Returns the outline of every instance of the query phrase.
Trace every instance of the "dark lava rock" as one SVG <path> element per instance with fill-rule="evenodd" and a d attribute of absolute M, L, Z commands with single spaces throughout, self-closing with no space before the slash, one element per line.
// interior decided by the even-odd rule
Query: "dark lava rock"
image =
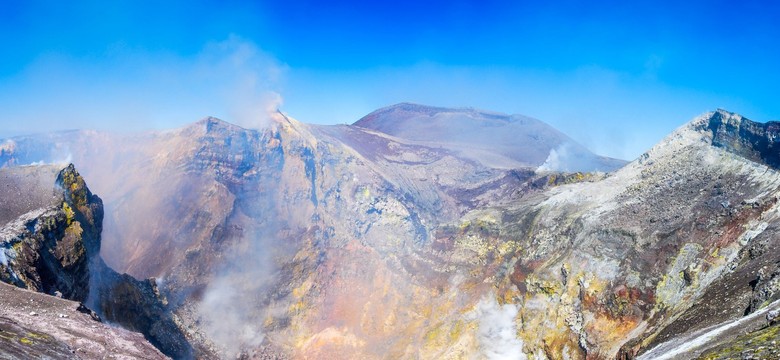
<path fill-rule="evenodd" d="M 765 164 L 776 169 L 780 168 L 780 122 L 771 121 L 766 123 L 758 123 L 737 115 L 719 109 L 710 118 L 708 123 L 703 124 L 713 135 L 713 145 L 724 148 L 730 151 L 753 161 Z"/>
<path fill-rule="evenodd" d="M 126 274 L 120 274 L 105 265 L 99 254 L 103 215 L 102 200 L 88 189 L 84 180 L 71 164 L 63 169 L 54 165 L 16 167 L 0 169 L 0 191 L 3 201 L 0 205 L 0 219 L 4 224 L 0 231 L 0 280 L 27 289 L 47 294 L 59 294 L 66 299 L 82 302 L 79 308 L 96 320 L 103 319 L 141 333 L 164 353 L 175 358 L 193 358 L 192 348 L 175 322 L 151 280 L 139 281 Z M 58 344 L 52 339 L 52 350 Z"/>

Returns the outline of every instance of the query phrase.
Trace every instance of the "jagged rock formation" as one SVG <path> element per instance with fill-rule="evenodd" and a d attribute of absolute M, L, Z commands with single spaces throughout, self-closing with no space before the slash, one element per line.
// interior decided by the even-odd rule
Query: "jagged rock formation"
<path fill-rule="evenodd" d="M 102 252 L 111 264 L 139 278 L 157 276 L 156 291 L 168 300 L 178 325 L 203 356 L 330 358 L 439 358 L 490 357 L 570 359 L 651 356 L 656 346 L 679 349 L 674 340 L 698 340 L 690 356 L 741 341 L 727 331 L 715 337 L 701 337 L 707 327 L 728 324 L 750 313 L 763 314 L 778 298 L 777 237 L 780 181 L 775 155 L 777 124 L 758 124 L 724 111 L 708 113 L 683 126 L 637 160 L 610 174 L 556 173 L 545 167 L 562 138 L 529 119 L 401 104 L 369 115 L 354 126 L 313 126 L 276 114 L 267 129 L 245 129 L 211 118 L 178 130 L 126 136 L 89 132 L 69 133 L 66 141 L 36 138 L 14 139 L 13 150 L 1 153 L 3 163 L 22 163 L 33 158 L 33 143 L 41 154 L 54 148 L 67 149 L 106 198 L 105 245 Z M 538 137 L 548 150 L 526 156 L 482 147 L 488 142 L 443 136 L 419 137 L 422 128 L 440 126 L 445 118 L 477 132 L 494 124 L 527 124 L 547 135 Z M 753 321 L 756 316 L 744 320 L 761 340 L 773 330 Z M 89 162 L 97 152 L 103 160 Z"/>
<path fill-rule="evenodd" d="M 59 292 L 69 299 L 85 302 L 89 291 L 90 280 L 88 268 L 90 260 L 98 254 L 100 249 L 100 236 L 103 212 L 101 199 L 90 192 L 74 168 L 70 166 L 61 171 L 57 166 L 33 166 L 0 171 L 0 196 L 3 200 L 1 221 L 3 225 L 0 235 L 3 244 L 0 250 L 0 280 L 36 291 L 52 294 Z"/>
<path fill-rule="evenodd" d="M 749 159 L 776 168 L 780 168 L 780 152 L 778 135 L 780 134 L 780 122 L 757 123 L 739 116 L 735 116 L 724 111 L 716 111 L 708 122 L 700 124 L 699 129 L 712 131 L 713 140 L 712 144 Z"/>
<path fill-rule="evenodd" d="M 119 275 L 104 264 L 99 255 L 101 226 L 103 218 L 103 206 L 100 198 L 91 192 L 72 164 L 66 167 L 47 165 L 0 169 L 0 196 L 3 200 L 0 210 L 2 225 L 0 229 L 0 280 L 23 288 L 88 304 L 96 310 L 105 320 L 145 334 L 151 342 L 169 355 L 179 358 L 190 356 L 191 348 L 164 306 L 153 281 L 139 281 L 127 275 Z M 60 350 L 72 348 L 61 346 L 61 334 L 57 331 L 42 335 L 41 349 L 31 348 L 32 353 L 65 358 Z M 25 330 L 12 324 L 23 314 L 9 314 L 8 324 L 17 332 Z M 45 350 L 50 347 L 54 353 L 46 355 Z M 15 344 L 18 351 L 25 349 Z M 46 300 L 53 305 L 55 300 Z"/>
<path fill-rule="evenodd" d="M 206 357 L 210 354 L 207 350 L 193 348 L 167 306 L 167 300 L 159 291 L 153 278 L 140 281 L 126 274 L 118 274 L 103 263 L 102 259 L 96 259 L 97 263 L 92 267 L 93 285 L 97 288 L 90 295 L 89 304 L 98 311 L 101 317 L 110 323 L 118 325 L 126 329 L 144 334 L 148 341 L 168 356 L 177 359 L 185 359 L 192 358 L 202 352 Z"/>

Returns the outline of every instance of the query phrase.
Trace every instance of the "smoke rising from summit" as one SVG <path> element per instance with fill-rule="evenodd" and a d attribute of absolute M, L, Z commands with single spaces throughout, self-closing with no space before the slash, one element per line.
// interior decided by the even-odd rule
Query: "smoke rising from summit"
<path fill-rule="evenodd" d="M 214 116 L 245 127 L 254 128 L 263 126 L 268 121 L 268 113 L 278 110 L 282 103 L 281 88 L 287 67 L 252 42 L 231 34 L 226 40 L 206 43 L 194 57 L 159 51 L 131 48 L 118 44 L 93 58 L 53 53 L 40 57 L 11 81 L 0 85 L 0 106 L 8 110 L 4 117 L 15 120 L 8 123 L 3 130 L 3 136 L 21 135 L 39 130 L 94 129 L 117 131 L 133 131 L 179 127 L 206 116 Z M 30 102 L 29 98 L 35 101 L 27 106 L 10 105 Z"/>

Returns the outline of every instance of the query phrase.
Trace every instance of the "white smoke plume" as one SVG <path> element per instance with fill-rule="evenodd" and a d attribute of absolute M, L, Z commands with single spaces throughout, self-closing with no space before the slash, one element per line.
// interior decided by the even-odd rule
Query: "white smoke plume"
<path fill-rule="evenodd" d="M 543 164 L 537 168 L 537 172 L 566 172 L 589 171 L 596 169 L 601 170 L 602 166 L 596 157 L 589 153 L 582 151 L 578 151 L 572 144 L 564 143 L 555 148 L 551 149 L 548 156 Z"/>
<path fill-rule="evenodd" d="M 247 128 L 260 128 L 266 126 L 270 114 L 278 110 L 284 102 L 281 94 L 276 90 L 286 71 L 286 67 L 279 63 L 276 59 L 260 50 L 257 46 L 238 37 L 232 36 L 225 41 L 208 44 L 204 49 L 197 61 L 196 73 L 204 79 L 215 84 L 217 93 L 225 104 L 227 111 L 225 120 Z"/>
<path fill-rule="evenodd" d="M 138 131 L 180 127 L 208 116 L 212 116 L 249 128 L 262 127 L 268 123 L 270 113 L 275 112 L 282 104 L 281 88 L 287 73 L 287 66 L 248 40 L 232 35 L 223 40 L 204 44 L 200 51 L 193 54 L 178 54 L 117 46 L 93 57 L 81 58 L 53 53 L 39 59 L 11 82 L 0 86 L 0 107 L 8 110 L 4 116 L 10 120 L 2 130 L 6 136 L 75 129 L 91 129 L 115 131 Z"/>
<path fill-rule="evenodd" d="M 567 172 L 576 171 L 575 169 L 582 166 L 577 166 L 577 159 L 575 159 L 570 144 L 564 143 L 553 149 L 551 149 L 547 158 L 541 166 L 537 168 L 537 171 L 542 172 L 558 172 L 556 171 Z"/>
<path fill-rule="evenodd" d="M 198 309 L 202 319 L 202 327 L 212 341 L 222 348 L 223 354 L 230 358 L 234 358 L 242 351 L 258 347 L 264 341 L 264 335 L 262 331 L 262 319 L 252 319 L 251 315 L 256 305 L 246 293 L 253 294 L 266 284 L 263 279 L 251 280 L 249 275 L 239 274 L 232 274 L 236 276 L 220 276 L 209 283 L 208 288 L 200 304 Z M 247 289 L 248 286 L 255 289 Z"/>
<path fill-rule="evenodd" d="M 264 331 L 268 319 L 275 319 L 286 314 L 287 305 L 280 305 L 273 297 L 281 277 L 279 264 L 274 260 L 289 249 L 279 240 L 277 230 L 284 226 L 272 218 L 260 220 L 241 217 L 240 219 L 233 218 L 230 223 L 243 229 L 240 235 L 222 240 L 232 244 L 222 258 L 226 260 L 207 281 L 207 286 L 197 306 L 197 314 L 200 319 L 200 326 L 217 347 L 224 358 L 233 358 L 249 353 L 261 346 L 265 338 Z M 257 214 L 270 213 L 276 201 L 268 196 L 264 196 L 246 200 L 236 206 Z"/>
<path fill-rule="evenodd" d="M 523 344 L 521 340 L 517 338 L 517 331 L 516 318 L 519 310 L 517 305 L 513 304 L 507 304 L 501 305 L 495 300 L 495 296 L 489 294 L 482 299 L 477 305 L 474 311 L 474 315 L 479 323 L 478 332 L 477 332 L 481 350 L 483 355 L 490 360 L 523 360 L 527 359 L 526 355 L 522 352 Z"/>

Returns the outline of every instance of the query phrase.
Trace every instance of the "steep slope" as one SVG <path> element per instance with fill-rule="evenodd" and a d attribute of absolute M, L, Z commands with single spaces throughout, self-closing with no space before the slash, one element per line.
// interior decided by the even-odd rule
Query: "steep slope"
<path fill-rule="evenodd" d="M 780 297 L 780 267 L 780 256 L 769 250 L 777 246 L 777 215 L 774 210 L 764 212 L 760 218 L 747 224 L 741 229 L 731 232 L 744 231 L 739 240 L 742 247 L 730 263 L 727 271 L 710 285 L 703 294 L 653 340 L 650 347 L 666 341 L 659 348 L 697 337 L 698 346 L 690 354 L 699 354 L 712 347 L 729 348 L 721 345 L 735 340 L 737 336 L 747 333 L 754 334 L 753 345 L 774 346 L 768 342 L 778 340 L 766 335 L 773 332 L 761 330 L 773 318 L 766 314 L 754 315 L 754 313 L 776 310 L 777 301 Z M 771 179 L 778 170 L 776 155 L 778 128 L 778 122 L 756 123 L 735 114 L 717 111 L 705 121 L 698 122 L 695 127 L 699 131 L 705 133 L 715 147 L 766 166 L 767 170 L 749 182 L 732 185 L 739 194 L 759 182 Z M 773 208 L 780 194 L 776 189 L 764 195 L 764 201 L 759 198 L 737 204 L 726 202 L 720 205 L 729 209 L 762 208 Z M 710 352 L 710 357 L 718 358 L 717 353 Z M 726 191 L 719 188 L 718 193 Z M 755 319 L 747 321 L 751 316 Z"/>
<path fill-rule="evenodd" d="M 0 282 L 0 301 L 3 305 L 0 309 L 0 358 L 9 359 L 85 359 L 110 358 L 129 359 L 168 359 L 149 343 L 141 334 L 110 326 L 95 320 L 87 313 L 80 311 L 79 303 L 11 286 Z"/>
<path fill-rule="evenodd" d="M 406 103 L 402 103 L 373 111 L 352 125 L 380 132 L 430 147 L 445 148 L 456 152 L 460 155 L 480 162 L 488 167 L 509 168 L 529 167 L 536 168 L 542 166 L 545 170 L 560 171 L 613 171 L 626 163 L 620 160 L 597 156 L 565 135 L 539 120 L 519 115 L 508 115 L 471 109 L 450 109 Z"/>
<path fill-rule="evenodd" d="M 731 132 L 719 133 L 711 129 L 758 127 L 737 115 L 719 111 L 702 116 L 674 133 L 640 159 L 599 182 L 570 185 L 545 191 L 528 188 L 504 203 L 495 200 L 472 209 L 454 222 L 442 217 L 430 227 L 431 242 L 410 252 L 401 250 L 396 266 L 390 261 L 367 261 L 368 255 L 361 255 L 362 266 L 354 263 L 355 254 L 340 258 L 345 274 L 338 271 L 325 289 L 339 288 L 343 284 L 359 284 L 357 290 L 345 291 L 334 297 L 351 299 L 343 308 L 360 309 L 346 328 L 326 328 L 303 344 L 303 351 L 325 357 L 352 351 L 367 355 L 366 349 L 377 348 L 396 357 L 459 357 L 479 351 L 488 356 L 494 348 L 516 356 L 520 352 L 552 358 L 632 356 L 664 338 L 664 331 L 677 336 L 723 320 L 741 317 L 749 303 L 732 296 L 708 297 L 708 292 L 726 292 L 737 284 L 750 287 L 750 277 L 725 287 L 717 281 L 728 281 L 730 272 L 748 251 L 744 246 L 775 233 L 771 224 L 777 221 L 776 200 L 780 179 L 775 169 L 755 156 L 755 148 L 724 146 L 729 136 L 739 143 L 762 143 Z M 706 317 L 687 322 L 679 319 L 700 299 L 717 304 Z M 519 340 L 488 335 L 507 332 L 519 334 Z M 386 343 L 394 336 L 404 336 L 407 341 Z M 369 243 L 370 251 L 393 257 Z M 344 313 L 330 319 L 344 324 Z M 381 141 L 374 140 L 377 149 L 384 149 Z M 406 275 L 418 281 L 405 283 Z M 774 294 L 765 290 L 755 290 L 759 294 Z M 404 294 L 416 294 L 403 301 Z M 400 277 L 392 268 L 402 269 Z M 684 322 L 688 329 L 677 327 Z M 375 322 L 366 319 L 386 319 Z"/>
<path fill-rule="evenodd" d="M 777 197 L 780 180 L 776 169 L 761 163 L 755 163 L 718 144 L 720 138 L 707 129 L 720 123 L 748 121 L 736 115 L 720 111 L 704 115 L 678 130 L 641 158 L 600 182 L 560 187 L 546 193 L 542 199 L 491 212 L 477 210 L 472 217 L 491 219 L 492 224 L 484 241 L 489 249 L 491 236 L 497 239 L 493 246 L 499 246 L 502 239 L 517 239 L 522 253 L 508 257 L 506 264 L 513 264 L 511 271 L 501 275 L 505 282 L 498 292 L 498 297 L 519 306 L 520 332 L 527 353 L 543 352 L 550 358 L 587 356 L 610 359 L 618 354 L 629 357 L 662 339 L 665 331 L 672 337 L 742 315 L 749 303 L 732 292 L 735 286 L 749 287 L 750 278 L 724 285 L 747 253 L 746 245 L 762 243 L 765 236 L 772 239 L 777 218 Z M 690 307 L 698 301 L 706 301 L 711 304 L 707 313 L 683 321 L 681 315 L 690 309 L 708 309 L 701 306 Z M 628 346 L 622 343 L 633 338 Z"/>

